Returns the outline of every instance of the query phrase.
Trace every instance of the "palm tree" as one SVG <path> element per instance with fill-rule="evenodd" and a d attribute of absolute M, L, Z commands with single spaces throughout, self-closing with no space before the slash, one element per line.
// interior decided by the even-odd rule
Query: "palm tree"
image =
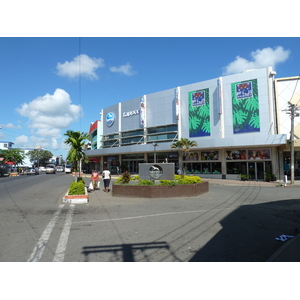
<path fill-rule="evenodd" d="M 79 170 L 79 175 L 81 172 L 81 164 L 82 160 L 88 159 L 84 151 L 85 139 L 89 139 L 89 135 L 87 133 L 76 131 L 68 130 L 64 135 L 68 137 L 64 142 L 66 144 L 70 146 L 70 149 L 67 156 L 67 160 L 76 165 L 76 170 L 80 169 Z M 75 171 L 75 175 L 76 177 L 76 173 Z"/>
<path fill-rule="evenodd" d="M 197 143 L 194 141 L 190 141 L 190 140 L 185 138 L 181 138 L 181 139 L 175 142 L 171 145 L 171 149 L 172 148 L 178 149 L 179 153 L 179 168 L 181 171 L 181 176 L 183 179 L 185 172 L 185 168 L 183 168 L 183 156 L 186 156 L 190 150 L 191 147 L 197 147 Z"/>

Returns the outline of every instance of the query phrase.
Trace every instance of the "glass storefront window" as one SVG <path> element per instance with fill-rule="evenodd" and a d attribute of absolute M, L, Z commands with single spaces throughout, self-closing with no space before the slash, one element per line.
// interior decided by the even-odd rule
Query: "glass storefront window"
<path fill-rule="evenodd" d="M 149 142 L 152 141 L 163 140 L 167 140 L 174 139 L 177 134 L 178 133 L 171 133 L 169 134 L 152 135 L 147 137 L 147 138 Z"/>
<path fill-rule="evenodd" d="M 185 164 L 186 170 L 186 174 L 221 174 L 221 163 L 219 162 L 208 162 L 204 163 L 187 163 Z"/>
<path fill-rule="evenodd" d="M 122 137 L 126 137 L 137 136 L 139 135 L 140 136 L 144 135 L 144 130 L 135 130 L 137 131 L 124 132 L 122 133 Z"/>
<path fill-rule="evenodd" d="M 247 174 L 247 163 L 245 162 L 227 162 L 227 174 Z"/>
<path fill-rule="evenodd" d="M 212 151 L 208 152 L 201 152 L 201 160 L 219 160 L 219 152 L 217 151 Z"/>
<path fill-rule="evenodd" d="M 178 126 L 176 125 L 171 125 L 169 126 L 164 126 L 160 127 L 148 128 L 148 134 L 162 133 L 165 132 L 177 131 L 178 130 Z"/>
<path fill-rule="evenodd" d="M 229 150 L 231 151 L 226 151 L 226 160 L 242 160 L 247 159 L 247 151 L 245 150 L 231 150 L 233 151 Z"/>
<path fill-rule="evenodd" d="M 199 154 L 196 152 L 190 152 L 192 153 L 187 153 L 187 155 L 183 157 L 183 160 L 186 161 L 195 161 L 199 160 Z"/>

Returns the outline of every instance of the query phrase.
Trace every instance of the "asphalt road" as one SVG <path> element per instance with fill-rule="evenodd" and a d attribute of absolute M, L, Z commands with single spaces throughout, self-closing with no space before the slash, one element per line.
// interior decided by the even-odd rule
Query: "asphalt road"
<path fill-rule="evenodd" d="M 210 184 L 209 193 L 197 197 L 189 198 L 155 199 L 135 199 L 116 197 L 102 191 L 96 191 L 90 194 L 90 202 L 86 204 L 62 204 L 62 198 L 73 178 L 65 174 L 44 174 L 0 179 L 0 239 L 0 262 L 34 261 L 49 262 L 56 261 L 85 262 L 231 262 L 266 261 L 284 242 L 275 239 L 283 234 L 296 235 L 300 229 L 300 204 L 299 197 L 300 187 L 285 188 L 281 187 L 263 187 L 256 185 L 231 186 Z"/>

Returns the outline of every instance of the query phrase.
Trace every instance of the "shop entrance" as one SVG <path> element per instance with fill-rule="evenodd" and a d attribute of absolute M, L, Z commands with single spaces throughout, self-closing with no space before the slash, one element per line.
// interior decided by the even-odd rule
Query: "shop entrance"
<path fill-rule="evenodd" d="M 264 180 L 264 172 L 265 174 L 264 166 L 264 162 L 248 162 L 248 173 L 251 177 L 252 180 Z"/>
<path fill-rule="evenodd" d="M 266 180 L 271 178 L 272 174 L 272 165 L 271 161 L 258 161 L 250 160 L 252 161 L 244 162 L 228 162 L 227 165 L 227 174 L 235 174 L 248 175 L 250 176 L 249 180 Z"/>

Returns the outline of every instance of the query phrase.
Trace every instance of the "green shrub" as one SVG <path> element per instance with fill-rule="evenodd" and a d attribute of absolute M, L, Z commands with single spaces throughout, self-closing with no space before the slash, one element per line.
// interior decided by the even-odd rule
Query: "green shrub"
<path fill-rule="evenodd" d="M 196 176 L 184 176 L 184 178 L 183 179 L 179 179 L 178 182 L 180 184 L 193 184 L 202 182 L 202 179 L 200 177 Z"/>
<path fill-rule="evenodd" d="M 77 182 L 83 181 L 81 182 L 85 183 L 84 180 L 84 178 L 82 177 L 78 177 L 77 180 Z"/>
<path fill-rule="evenodd" d="M 154 182 L 150 180 L 139 180 L 138 183 L 138 185 L 146 185 L 144 186 L 154 185 Z"/>
<path fill-rule="evenodd" d="M 160 180 L 160 185 L 174 186 L 178 184 L 178 182 L 174 180 Z"/>
<path fill-rule="evenodd" d="M 69 189 L 69 193 L 67 194 L 72 195 L 84 195 L 85 193 L 85 187 L 84 182 L 85 181 L 81 180 L 78 182 L 72 182 Z"/>

